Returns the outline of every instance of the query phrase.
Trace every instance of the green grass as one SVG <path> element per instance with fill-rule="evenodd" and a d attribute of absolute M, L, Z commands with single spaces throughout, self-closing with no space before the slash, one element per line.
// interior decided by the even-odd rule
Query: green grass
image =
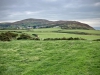
<path fill-rule="evenodd" d="M 76 32 L 74 31 L 80 32 L 91 33 L 96 34 L 100 34 L 100 30 L 79 30 L 75 29 L 77 30 L 63 30 L 61 31 L 70 32 Z"/>
<path fill-rule="evenodd" d="M 0 42 L 0 75 L 100 75 L 100 42 L 96 41 L 87 40 L 83 41 L 41 41 L 23 40 L 18 41 L 12 40 L 14 41 L 6 42 Z"/>
<path fill-rule="evenodd" d="M 26 30 L 8 30 L 9 31 L 15 31 L 15 33 L 22 34 L 18 32 L 26 33 L 32 36 L 32 34 L 37 34 L 40 36 L 38 37 L 42 39 L 49 38 L 60 38 L 67 37 L 65 38 L 74 37 L 72 38 L 76 37 L 81 38 L 79 37 L 89 40 L 100 39 L 100 30 L 65 30 L 58 28 L 45 28 L 41 29 L 34 29 L 30 31 Z M 74 34 L 71 33 L 71 34 L 67 32 L 81 32 L 93 34 L 93 35 L 85 35 L 81 34 L 83 35 L 79 34 L 76 34 L 72 33 Z M 7 30 L 0 30 L 0 32 L 4 32 L 7 31 Z M 65 32 L 67 33 L 60 33 L 56 31 Z M 96 34 L 97 34 L 99 35 L 94 35 Z"/>
<path fill-rule="evenodd" d="M 0 34 L 2 32 L 11 31 L 19 34 L 26 33 L 32 36 L 32 34 L 38 34 L 40 38 L 40 39 L 49 38 L 58 38 L 67 37 L 65 38 L 74 37 L 79 37 L 87 39 L 87 40 L 79 40 L 77 41 L 73 40 L 67 41 L 69 40 L 57 41 L 43 41 L 23 40 L 13 40 L 9 42 L 4 42 L 0 41 L 0 75 L 100 75 L 100 42 L 98 41 L 91 41 L 95 39 L 100 39 L 100 35 L 95 35 L 96 34 L 100 34 L 100 31 L 94 30 L 63 30 L 59 28 L 46 28 L 44 29 L 34 29 L 30 31 L 24 30 L 0 30 Z M 67 32 L 81 32 L 90 33 L 94 35 L 84 35 L 77 34 L 63 33 L 59 33 L 56 31 Z M 22 33 L 20 33 L 21 31 Z"/>
<path fill-rule="evenodd" d="M 65 30 L 58 28 L 46 28 L 42 29 L 35 29 L 27 32 L 27 31 L 23 33 L 31 34 L 30 35 L 34 34 L 38 34 L 40 38 L 44 39 L 45 38 L 59 38 L 66 37 L 67 38 L 72 37 L 76 37 L 81 38 L 79 37 L 89 40 L 100 39 L 100 33 L 100 31 L 98 30 Z M 64 33 L 59 33 L 56 31 L 67 32 L 77 32 L 75 31 L 80 32 L 90 33 L 95 35 L 87 35 L 76 34 Z M 99 35 L 96 35 L 94 34 L 99 34 Z"/>

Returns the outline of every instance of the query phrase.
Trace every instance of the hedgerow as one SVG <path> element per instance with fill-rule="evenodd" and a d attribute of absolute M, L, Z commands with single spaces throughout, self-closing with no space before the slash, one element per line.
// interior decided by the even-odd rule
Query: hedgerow
<path fill-rule="evenodd" d="M 85 40 L 87 39 L 79 38 L 74 38 L 70 37 L 68 38 L 65 37 L 61 38 L 45 38 L 44 41 L 47 40 Z"/>
<path fill-rule="evenodd" d="M 94 39 L 96 40 L 92 40 L 95 41 L 100 41 L 100 39 Z"/>

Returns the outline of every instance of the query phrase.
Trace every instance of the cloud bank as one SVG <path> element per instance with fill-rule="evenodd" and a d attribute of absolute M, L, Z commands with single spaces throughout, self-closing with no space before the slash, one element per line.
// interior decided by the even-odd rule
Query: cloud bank
<path fill-rule="evenodd" d="M 99 11 L 100 7 L 100 0 L 19 0 L 21 1 L 17 0 L 0 0 L 0 22 L 10 21 L 23 20 L 21 19 L 32 18 L 46 19 L 51 20 L 73 20 L 83 22 L 95 27 L 96 26 L 100 26 L 100 9 Z"/>

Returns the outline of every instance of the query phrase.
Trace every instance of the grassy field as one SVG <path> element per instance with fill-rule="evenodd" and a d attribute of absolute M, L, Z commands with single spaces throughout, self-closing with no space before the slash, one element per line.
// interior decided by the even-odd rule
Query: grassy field
<path fill-rule="evenodd" d="M 24 40 L 20 41 L 22 40 L 18 41 L 4 42 L 0 42 L 0 75 L 100 75 L 100 42 L 94 41 L 85 40 L 85 41 L 50 41 L 38 41 Z"/>
<path fill-rule="evenodd" d="M 48 38 L 61 38 L 66 37 L 67 38 L 71 37 L 75 38 L 76 37 L 81 38 L 79 37 L 89 40 L 100 39 L 100 30 L 66 30 L 58 28 L 45 28 L 43 29 L 34 29 L 29 31 L 27 30 L 0 30 L 0 32 L 11 31 L 13 32 L 14 31 L 19 34 L 22 34 L 19 32 L 30 34 L 28 35 L 32 36 L 32 34 L 38 34 L 39 38 L 43 39 Z M 82 32 L 83 33 L 87 33 L 88 35 L 81 34 L 83 35 L 79 34 L 74 34 L 74 32 L 78 33 Z M 90 34 L 91 34 L 91 35 L 90 36 Z"/>
<path fill-rule="evenodd" d="M 31 35 L 34 34 L 38 34 L 40 38 L 44 39 L 45 38 L 59 38 L 66 37 L 67 38 L 72 37 L 76 37 L 80 38 L 80 37 L 85 39 L 92 40 L 96 39 L 100 39 L 100 30 L 63 30 L 59 28 L 46 28 L 48 29 L 44 28 L 46 29 L 36 29 L 26 32 L 27 31 L 23 32 Z M 68 33 L 67 32 L 81 32 L 90 33 L 94 35 L 86 35 L 76 34 L 72 33 L 74 34 L 70 33 L 72 34 Z M 60 33 L 56 31 L 66 32 L 67 33 Z M 96 35 L 97 34 L 99 35 Z"/>
<path fill-rule="evenodd" d="M 0 32 L 12 31 L 12 32 L 20 34 L 25 33 L 26 33 L 32 36 L 32 34 L 38 34 L 40 39 L 48 38 L 52 38 L 73 37 L 79 37 L 87 39 L 87 40 L 62 40 L 56 41 L 58 40 L 52 41 L 47 41 L 39 40 L 41 41 L 27 40 L 13 40 L 9 42 L 4 42 L 0 41 L 0 75 L 100 75 L 100 42 L 98 41 L 91 41 L 95 39 L 100 39 L 100 35 L 96 35 L 99 34 L 100 34 L 100 31 L 98 30 L 63 30 L 59 28 L 50 28 L 48 29 L 36 29 L 28 31 L 26 30 L 0 30 Z M 68 32 L 81 32 L 90 33 L 93 35 L 84 35 L 71 33 L 71 34 Z"/>

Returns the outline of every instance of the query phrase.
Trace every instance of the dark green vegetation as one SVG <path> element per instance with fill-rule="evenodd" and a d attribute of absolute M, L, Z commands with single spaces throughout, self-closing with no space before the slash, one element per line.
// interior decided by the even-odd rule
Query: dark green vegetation
<path fill-rule="evenodd" d="M 35 28 L 33 29 L 42 28 L 48 28 L 59 27 L 63 29 L 79 29 L 90 30 L 94 30 L 94 28 L 93 28 L 87 24 L 82 23 L 75 21 L 51 21 L 43 19 L 35 19 L 29 18 L 31 19 L 27 19 L 19 21 L 12 23 L 0 23 L 0 29 L 26 29 Z"/>
<path fill-rule="evenodd" d="M 85 40 L 77 41 L 37 41 L 25 40 L 21 40 L 19 41 L 1 42 L 0 43 L 0 75 L 100 75 L 100 42 L 96 41 Z"/>
<path fill-rule="evenodd" d="M 95 41 L 100 41 L 100 39 L 94 39 L 96 40 L 92 40 Z"/>
<path fill-rule="evenodd" d="M 1 33 L 0 36 L 0 41 L 11 41 L 13 39 L 17 39 L 15 38 L 19 35 L 14 33 L 8 32 L 4 32 L 6 33 Z"/>

